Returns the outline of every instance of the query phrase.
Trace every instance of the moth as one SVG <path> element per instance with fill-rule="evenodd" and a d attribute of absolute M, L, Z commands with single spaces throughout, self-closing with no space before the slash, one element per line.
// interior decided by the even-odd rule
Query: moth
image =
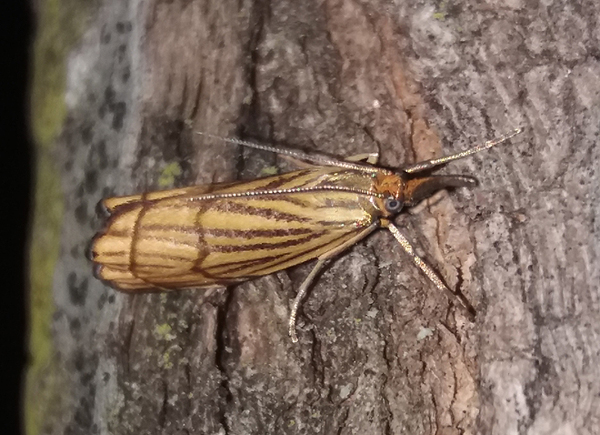
<path fill-rule="evenodd" d="M 291 308 L 288 327 L 292 341 L 297 342 L 296 319 L 300 303 L 314 279 L 326 262 L 379 228 L 387 228 L 412 260 L 437 288 L 451 296 L 456 296 L 435 272 L 415 252 L 407 238 L 392 221 L 405 207 L 414 205 L 443 188 L 472 187 L 477 183 L 474 178 L 460 175 L 430 175 L 433 169 L 452 161 L 464 158 L 504 142 L 521 132 L 518 128 L 508 134 L 458 153 L 409 165 L 396 171 L 376 166 L 377 155 L 358 155 L 342 161 L 328 156 L 199 133 L 208 137 L 251 148 L 270 151 L 304 163 L 305 168 L 254 180 L 203 185 L 103 199 L 100 204 L 108 216 L 104 229 L 94 237 L 90 251 L 95 276 L 118 290 L 135 293 L 147 291 L 218 287 L 230 285 L 276 272 L 315 259 L 314 267 L 300 286 Z"/>

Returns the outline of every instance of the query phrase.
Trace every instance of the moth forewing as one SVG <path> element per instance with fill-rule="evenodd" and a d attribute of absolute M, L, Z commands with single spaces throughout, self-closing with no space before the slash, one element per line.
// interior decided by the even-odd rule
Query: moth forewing
<path fill-rule="evenodd" d="M 362 172 L 324 167 L 298 171 L 248 182 L 230 183 L 222 187 L 213 186 L 210 193 L 195 194 L 184 189 L 177 189 L 151 199 L 153 193 L 127 198 L 118 205 L 120 199 L 108 199 L 110 215 L 104 232 L 97 235 L 92 248 L 92 258 L 99 266 L 96 271 L 97 275 L 119 289 L 138 289 L 199 287 L 248 279 L 264 275 L 316 258 L 348 240 L 363 228 L 370 225 L 379 213 L 371 201 L 371 175 Z"/>
<path fill-rule="evenodd" d="M 133 292 L 190 288 L 205 288 L 231 284 L 269 274 L 314 259 L 319 260 L 301 286 L 291 309 L 289 331 L 292 340 L 296 341 L 295 322 L 300 302 L 317 273 L 326 261 L 368 235 L 379 226 L 387 227 L 416 264 L 440 290 L 453 294 L 433 270 L 415 254 L 408 240 L 390 220 L 406 205 L 411 205 L 445 187 L 473 186 L 473 178 L 458 176 L 422 176 L 418 173 L 496 145 L 519 133 L 515 132 L 472 149 L 449 156 L 412 165 L 396 173 L 372 165 L 336 160 L 326 156 L 314 156 L 297 151 L 223 138 L 218 138 L 227 142 L 275 152 L 312 163 L 308 168 L 250 181 L 205 185 L 105 199 L 101 204 L 108 216 L 105 228 L 94 237 L 90 252 L 96 276 L 119 290 Z"/>

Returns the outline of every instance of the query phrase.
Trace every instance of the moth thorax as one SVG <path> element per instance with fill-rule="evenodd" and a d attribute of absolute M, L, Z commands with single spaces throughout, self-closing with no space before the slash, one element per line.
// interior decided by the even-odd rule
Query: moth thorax
<path fill-rule="evenodd" d="M 374 185 L 374 189 L 377 193 L 386 197 L 393 197 L 401 201 L 403 200 L 403 194 L 405 182 L 402 177 L 397 174 L 392 173 L 378 172 L 375 178 Z"/>

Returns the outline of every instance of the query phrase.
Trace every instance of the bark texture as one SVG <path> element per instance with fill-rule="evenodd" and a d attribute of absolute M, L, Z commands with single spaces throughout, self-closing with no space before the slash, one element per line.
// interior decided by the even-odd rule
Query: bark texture
<path fill-rule="evenodd" d="M 600 433 L 600 305 L 598 263 L 600 92 L 600 5 L 592 0 L 531 2 L 332 0 L 178 0 L 170 1 L 104 0 L 94 9 L 80 42 L 67 58 L 67 118 L 57 148 L 65 201 L 61 254 L 54 273 L 53 348 L 61 394 L 46 417 L 45 434 L 583 434 Z M 343 254 L 320 275 L 301 311 L 298 345 L 291 344 L 286 330 L 289 302 L 311 266 L 303 266 L 229 289 L 132 296 L 117 293 L 92 278 L 84 247 L 102 224 L 94 215 L 95 204 L 104 196 L 259 176 L 262 169 L 278 163 L 274 155 L 244 150 L 193 135 L 193 129 L 345 156 L 379 150 L 381 164 L 393 167 L 466 148 L 519 126 L 526 131 L 510 144 L 452 165 L 441 172 L 476 175 L 481 186 L 439 195 L 415 214 L 405 213 L 397 220 L 421 253 L 453 287 L 459 289 L 477 309 L 477 320 L 471 324 L 410 262 L 388 233 L 381 231 Z"/>

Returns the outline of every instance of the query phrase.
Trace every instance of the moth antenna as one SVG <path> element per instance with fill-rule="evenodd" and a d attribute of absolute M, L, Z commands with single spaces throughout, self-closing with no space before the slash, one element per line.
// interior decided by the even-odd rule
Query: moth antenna
<path fill-rule="evenodd" d="M 320 154 L 309 154 L 302 151 L 251 142 L 233 138 L 227 138 L 195 130 L 195 134 L 209 138 L 219 140 L 224 142 L 247 147 L 248 148 L 271 152 L 324 166 L 331 166 L 349 169 L 353 169 L 365 172 L 376 172 L 381 171 L 381 168 L 339 160 Z"/>
<path fill-rule="evenodd" d="M 485 143 L 457 153 L 435 159 L 428 160 L 420 162 L 402 169 L 402 171 L 409 174 L 424 171 L 449 162 L 467 157 L 500 144 L 519 134 L 523 131 L 521 128 L 517 128 L 509 133 L 502 135 L 495 139 L 485 142 Z"/>

